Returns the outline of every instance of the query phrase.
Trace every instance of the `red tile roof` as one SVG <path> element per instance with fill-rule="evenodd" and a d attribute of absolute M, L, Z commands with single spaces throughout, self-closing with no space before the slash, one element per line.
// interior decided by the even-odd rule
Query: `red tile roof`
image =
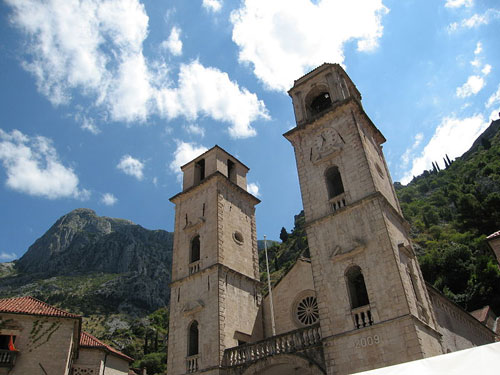
<path fill-rule="evenodd" d="M 87 348 L 91 348 L 100 349 L 109 352 L 122 358 L 130 362 L 134 361 L 134 359 L 122 353 L 108 345 L 102 342 L 95 337 L 86 332 L 82 331 L 80 337 L 80 347 Z"/>
<path fill-rule="evenodd" d="M 498 231 L 492 234 L 487 237 L 488 240 L 493 239 L 500 236 L 500 231 Z"/>
<path fill-rule="evenodd" d="M 73 314 L 57 308 L 39 300 L 29 296 L 24 297 L 18 297 L 14 298 L 0 299 L 0 313 L 10 313 L 34 315 L 67 318 L 74 318 L 78 319 L 81 318 L 79 315 Z"/>

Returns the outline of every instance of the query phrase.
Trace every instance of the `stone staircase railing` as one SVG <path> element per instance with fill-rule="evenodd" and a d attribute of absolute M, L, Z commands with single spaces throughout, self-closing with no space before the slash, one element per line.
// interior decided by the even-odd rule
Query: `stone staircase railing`
<path fill-rule="evenodd" d="M 224 367 L 229 367 L 242 365 L 251 362 L 270 356 L 278 354 L 286 354 L 293 353 L 321 344 L 321 336 L 319 324 L 311 326 L 268 338 L 254 343 L 250 343 L 227 349 L 224 351 L 223 364 Z"/>

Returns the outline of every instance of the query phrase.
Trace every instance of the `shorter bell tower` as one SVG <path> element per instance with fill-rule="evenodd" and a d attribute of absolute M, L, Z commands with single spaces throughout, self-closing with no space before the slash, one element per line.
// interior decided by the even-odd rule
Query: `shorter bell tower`
<path fill-rule="evenodd" d="M 306 221 L 306 228 L 311 258 L 314 285 L 317 295 L 323 344 L 328 374 L 345 374 L 414 360 L 442 353 L 441 338 L 421 272 L 409 236 L 409 227 L 402 215 L 382 149 L 385 138 L 366 114 L 361 103 L 361 95 L 344 70 L 337 64 L 324 64 L 294 82 L 289 93 L 293 102 L 297 126 L 284 135 L 292 144 L 294 148 Z"/>
<path fill-rule="evenodd" d="M 256 319 L 261 301 L 258 262 L 255 214 L 255 207 L 260 201 L 247 191 L 246 175 L 249 169 L 241 162 L 218 146 L 214 147 L 183 166 L 183 191 L 170 199 L 175 205 L 175 223 L 170 304 L 169 342 L 168 355 L 168 375 L 175 375 L 193 373 L 220 374 L 224 349 L 261 338 L 261 327 Z"/>

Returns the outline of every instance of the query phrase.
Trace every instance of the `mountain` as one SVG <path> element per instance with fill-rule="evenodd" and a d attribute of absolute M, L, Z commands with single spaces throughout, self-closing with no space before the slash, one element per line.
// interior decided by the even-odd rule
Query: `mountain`
<path fill-rule="evenodd" d="M 78 307 L 72 301 L 65 301 L 64 290 L 44 280 L 59 278 L 82 280 L 91 275 L 93 279 L 88 289 L 77 295 L 73 292 L 74 299 L 87 301 L 88 308 L 80 307 L 80 313 L 92 313 L 89 308 L 95 307 L 97 311 L 124 311 L 134 314 L 146 313 L 168 305 L 171 263 L 173 239 L 173 234 L 162 230 L 148 230 L 127 220 L 97 216 L 91 209 L 79 208 L 60 218 L 43 236 L 39 238 L 15 264 L 16 275 L 0 279 L 0 292 L 3 296 L 17 293 L 19 289 L 37 295 L 50 303 L 60 303 L 61 307 L 74 310 Z M 103 283 L 97 285 L 97 278 Z"/>
<path fill-rule="evenodd" d="M 168 318 L 169 288 L 173 242 L 173 233 L 161 230 L 148 230 L 127 220 L 97 216 L 91 209 L 79 208 L 61 217 L 43 236 L 38 239 L 18 261 L 0 264 L 0 297 L 30 295 L 66 310 L 83 316 L 83 328 L 134 358 L 146 360 L 151 365 L 161 368 L 165 358 L 164 338 L 168 329 Z"/>

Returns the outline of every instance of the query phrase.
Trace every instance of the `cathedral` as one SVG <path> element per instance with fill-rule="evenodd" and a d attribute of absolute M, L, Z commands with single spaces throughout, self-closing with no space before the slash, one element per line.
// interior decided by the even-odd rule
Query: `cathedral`
<path fill-rule="evenodd" d="M 248 167 L 217 145 L 180 168 L 183 173 L 183 191 L 170 199 L 175 205 L 175 230 L 172 271 L 168 355 L 168 375 L 197 373 L 211 375 L 349 374 L 429 357 L 494 342 L 497 336 L 491 329 L 425 283 L 409 235 L 409 226 L 403 216 L 382 150 L 385 139 L 362 108 L 360 92 L 339 64 L 324 64 L 295 81 L 290 91 L 297 125 L 284 135 L 294 148 L 305 217 L 311 259 L 301 258 L 272 289 L 273 306 L 269 300 L 272 295 L 262 296 L 260 290 L 255 208 L 260 201 L 248 192 L 246 178 Z"/>

